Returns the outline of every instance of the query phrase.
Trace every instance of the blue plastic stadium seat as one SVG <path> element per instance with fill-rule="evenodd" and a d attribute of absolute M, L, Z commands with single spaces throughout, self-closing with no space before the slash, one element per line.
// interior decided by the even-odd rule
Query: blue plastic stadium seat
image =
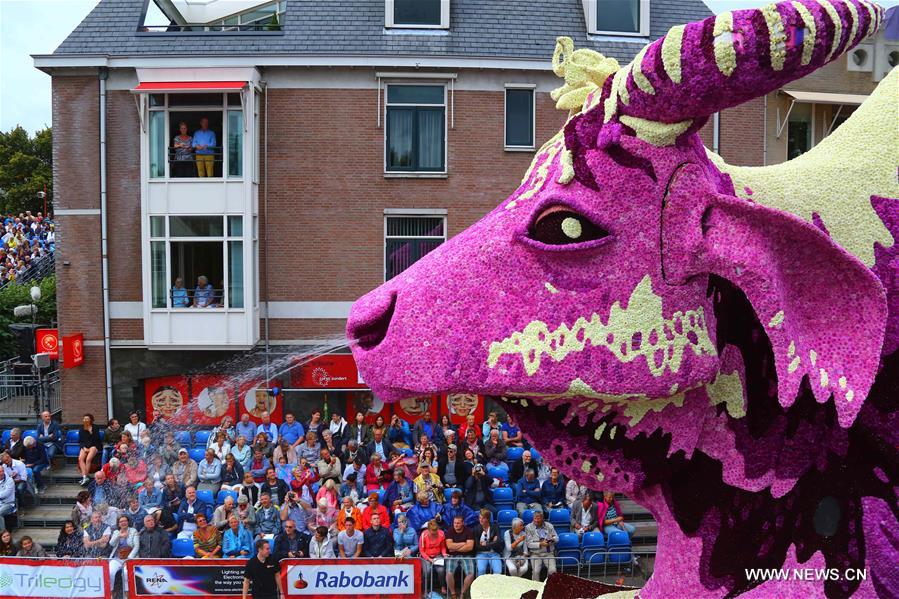
<path fill-rule="evenodd" d="M 412 457 L 414 454 L 413 450 L 408 448 L 399 448 L 400 453 L 401 453 L 406 457 Z"/>
<path fill-rule="evenodd" d="M 198 463 L 204 459 L 205 459 L 205 448 L 198 448 L 196 447 L 189 450 L 188 452 L 191 459 Z"/>
<path fill-rule="evenodd" d="M 576 566 L 580 560 L 580 552 L 578 534 L 567 532 L 559 534 L 559 540 L 557 544 L 558 554 L 560 565 L 565 566 Z"/>
<path fill-rule="evenodd" d="M 531 455 L 533 460 L 538 462 L 541 461 L 541 455 L 536 449 L 532 448 L 530 449 Z"/>
<path fill-rule="evenodd" d="M 174 433 L 174 437 L 178 444 L 182 447 L 188 449 L 191 447 L 191 439 L 189 431 L 178 431 Z"/>
<path fill-rule="evenodd" d="M 65 441 L 67 443 L 79 444 L 79 430 L 75 429 L 76 430 L 69 430 L 66 432 Z"/>
<path fill-rule="evenodd" d="M 314 482 L 311 487 L 311 491 L 313 496 L 316 495 L 321 486 L 322 485 L 318 482 Z"/>
<path fill-rule="evenodd" d="M 224 502 L 226 497 L 231 496 L 236 504 L 238 498 L 238 494 L 236 491 L 224 490 L 220 490 L 216 497 L 216 506 L 222 505 Z"/>
<path fill-rule="evenodd" d="M 592 549 L 603 548 L 605 547 L 605 543 L 603 535 L 600 531 L 591 531 L 584 534 L 582 538 L 582 545 L 584 549 Z"/>
<path fill-rule="evenodd" d="M 607 560 L 609 563 L 624 564 L 632 562 L 631 546 L 618 546 L 614 547 L 608 547 Z"/>
<path fill-rule="evenodd" d="M 509 507 L 513 506 L 514 496 L 512 488 L 508 487 L 498 487 L 493 489 L 492 493 L 494 505 L 499 508 L 508 506 Z"/>
<path fill-rule="evenodd" d="M 505 464 L 500 465 L 502 466 L 488 466 L 487 471 L 488 476 L 493 478 L 502 480 L 504 482 L 508 481 L 509 477 L 509 466 Z"/>
<path fill-rule="evenodd" d="M 559 533 L 566 533 L 570 532 L 570 520 L 571 514 L 569 508 L 556 508 L 551 510 L 550 509 L 549 520 L 550 522 Z"/>
<path fill-rule="evenodd" d="M 630 547 L 631 543 L 628 535 L 625 531 L 619 530 L 612 530 L 608 536 L 607 545 L 610 549 L 614 547 Z"/>
<path fill-rule="evenodd" d="M 530 509 L 524 509 L 521 515 L 521 518 L 525 525 L 530 524 L 533 520 L 534 510 Z"/>
<path fill-rule="evenodd" d="M 209 440 L 212 431 L 206 430 L 199 430 L 194 433 L 194 437 L 193 448 L 201 448 L 205 449 Z"/>
<path fill-rule="evenodd" d="M 461 493 L 461 489 L 453 487 L 449 487 L 444 489 L 444 493 L 445 501 L 449 503 L 451 496 L 454 491 L 458 491 Z"/>
<path fill-rule="evenodd" d="M 188 539 L 176 538 L 172 543 L 172 556 L 176 558 L 193 557 L 195 554 L 194 546 L 192 541 Z"/>
<path fill-rule="evenodd" d="M 78 443 L 74 444 L 66 443 L 64 447 L 64 455 L 67 457 L 78 457 L 80 453 L 80 447 Z"/>
<path fill-rule="evenodd" d="M 604 564 L 606 560 L 606 549 L 602 547 L 589 549 L 584 548 L 582 558 L 584 563 L 589 566 L 594 566 Z M 588 567 L 588 572 L 592 573 L 592 572 Z"/>
<path fill-rule="evenodd" d="M 11 430 L 4 430 L 0 436 L 0 442 L 1 440 L 3 445 L 8 443 L 11 436 Z"/>
<path fill-rule="evenodd" d="M 513 509 L 502 509 L 498 511 L 498 524 L 501 526 L 505 525 L 510 528 L 513 519 L 518 517 L 517 511 Z"/>
<path fill-rule="evenodd" d="M 211 506 L 214 505 L 214 497 L 212 491 L 208 490 L 202 490 L 196 492 L 197 498 L 204 503 Z"/>
<path fill-rule="evenodd" d="M 24 431 L 22 435 L 23 439 L 28 437 L 32 437 L 36 440 L 38 435 L 37 434 L 37 430 L 35 429 L 29 429 Z"/>
<path fill-rule="evenodd" d="M 100 429 L 98 432 L 101 441 L 104 441 L 105 439 L 105 431 L 104 429 Z M 135 442 L 137 442 L 137 439 L 135 439 Z"/>
<path fill-rule="evenodd" d="M 524 450 L 522 447 L 509 447 L 507 451 L 507 456 L 506 454 L 507 461 L 516 461 L 520 460 Z"/>

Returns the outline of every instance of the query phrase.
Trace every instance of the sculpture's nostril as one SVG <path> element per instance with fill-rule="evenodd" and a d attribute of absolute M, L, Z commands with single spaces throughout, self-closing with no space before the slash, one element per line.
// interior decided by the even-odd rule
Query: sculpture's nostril
<path fill-rule="evenodd" d="M 391 292 L 389 301 L 376 309 L 372 309 L 370 313 L 363 316 L 359 321 L 350 324 L 349 331 L 352 340 L 356 342 L 360 348 L 367 350 L 374 348 L 382 342 L 388 331 L 394 313 L 396 302 L 396 294 Z"/>

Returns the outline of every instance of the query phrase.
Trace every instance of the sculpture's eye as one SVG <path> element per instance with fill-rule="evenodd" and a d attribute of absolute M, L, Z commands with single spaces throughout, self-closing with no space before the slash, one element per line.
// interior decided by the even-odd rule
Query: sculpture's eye
<path fill-rule="evenodd" d="M 609 233 L 595 224 L 588 218 L 563 206 L 554 206 L 544 210 L 534 221 L 529 230 L 528 236 L 533 240 L 547 245 L 558 246 L 580 244 L 601 239 L 607 237 Z"/>

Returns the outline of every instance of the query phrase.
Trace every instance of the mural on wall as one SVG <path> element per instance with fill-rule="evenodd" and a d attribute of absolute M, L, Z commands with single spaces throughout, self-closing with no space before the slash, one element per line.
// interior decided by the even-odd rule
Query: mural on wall
<path fill-rule="evenodd" d="M 559 37 L 552 67 L 565 83 L 551 94 L 570 119 L 537 153 L 519 188 L 495 210 L 353 305 L 346 329 L 358 368 L 376 397 L 420 412 L 417 397 L 496 395 L 546 461 L 593 490 L 622 492 L 652 512 L 659 526 L 654 574 L 639 593 L 642 598 L 691 596 L 825 597 L 899 596 L 899 411 L 899 186 L 896 174 L 898 70 L 894 69 L 850 118 L 812 150 L 784 164 L 753 168 L 730 166 L 703 146 L 698 133 L 714 113 L 775 91 L 839 57 L 879 29 L 884 10 L 866 0 L 800 0 L 730 12 L 675 28 L 640 51 L 627 66 Z M 819 569 L 858 574 L 766 581 L 746 575 L 749 568 Z M 486 576 L 477 578 L 472 592 L 480 598 L 509 587 Z"/>

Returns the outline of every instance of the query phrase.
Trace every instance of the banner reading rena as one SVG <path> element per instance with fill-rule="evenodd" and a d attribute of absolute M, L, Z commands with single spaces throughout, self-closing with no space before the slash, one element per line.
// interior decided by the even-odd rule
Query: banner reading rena
<path fill-rule="evenodd" d="M 164 596 L 168 599 L 185 599 L 214 596 L 224 599 L 241 599 L 246 559 L 209 559 L 185 560 L 170 558 L 172 559 L 145 559 L 129 560 L 125 562 L 129 591 L 127 596 L 131 599 Z"/>
<path fill-rule="evenodd" d="M 365 558 L 350 560 L 318 560 L 310 559 L 282 560 L 281 565 L 285 591 L 288 597 L 309 597 L 322 599 L 335 596 L 368 597 L 375 597 L 383 599 L 407 599 L 420 596 L 421 576 L 421 562 L 416 559 L 408 560 Z"/>
<path fill-rule="evenodd" d="M 15 558 L 0 558 L 0 597 L 23 597 L 33 599 L 110 599 L 112 593 L 108 583 L 109 577 L 108 561 L 103 560 L 66 560 Z"/>

